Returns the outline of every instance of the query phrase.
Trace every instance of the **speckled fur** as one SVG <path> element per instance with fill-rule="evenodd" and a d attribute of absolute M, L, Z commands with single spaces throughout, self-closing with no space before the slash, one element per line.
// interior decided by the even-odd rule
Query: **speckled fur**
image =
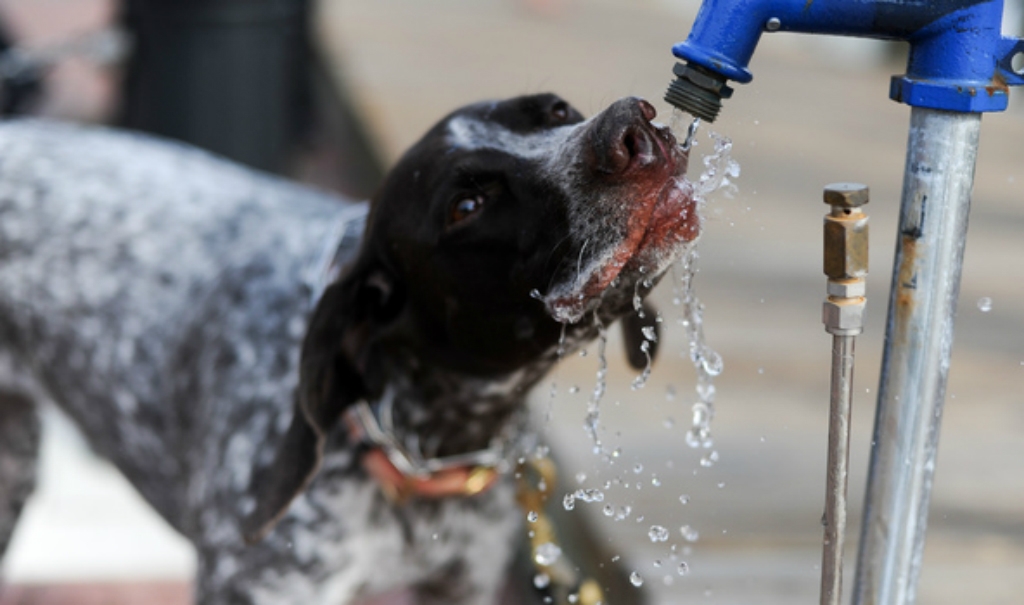
<path fill-rule="evenodd" d="M 562 327 L 546 304 L 527 293 L 536 288 L 574 294 L 605 325 L 629 311 L 637 282 L 653 277 L 626 264 L 615 286 L 595 298 L 581 290 L 580 261 L 606 257 L 631 228 L 631 199 L 666 178 L 646 176 L 648 158 L 620 166 L 610 185 L 595 185 L 585 172 L 608 158 L 582 159 L 596 136 L 610 155 L 625 153 L 621 133 L 653 128 L 632 99 L 618 103 L 594 126 L 552 94 L 467 107 L 442 121 L 397 165 L 369 214 L 367 208 L 246 170 L 184 146 L 106 130 L 28 121 L 0 125 L 0 556 L 31 486 L 39 437 L 32 403 L 51 399 L 78 423 L 94 448 L 117 465 L 151 505 L 196 546 L 200 558 L 195 601 L 201 604 L 340 604 L 397 587 L 412 587 L 422 605 L 491 605 L 522 524 L 510 476 L 480 496 L 390 504 L 361 468 L 358 450 L 336 420 L 355 398 L 393 397 L 397 437 L 429 457 L 479 450 L 509 429 L 522 432 L 524 395 L 556 363 L 558 348 L 572 349 L 597 334 L 593 321 Z M 496 195 L 472 228 L 445 226 L 447 180 L 468 179 L 474 189 Z M 601 212 L 583 204 L 596 198 L 605 206 L 603 232 L 594 224 Z M 595 233 L 610 235 L 599 247 L 588 239 Z"/>
<path fill-rule="evenodd" d="M 38 122 L 0 124 L 0 411 L 0 555 L 31 487 L 38 445 L 38 421 L 28 403 L 51 399 L 75 419 L 97 451 L 110 459 L 169 522 L 196 545 L 200 557 L 197 603 L 345 603 L 361 594 L 417 584 L 444 603 L 489 603 L 503 572 L 519 521 L 507 483 L 472 501 L 417 502 L 396 510 L 361 472 L 342 434 L 329 452 L 319 476 L 265 540 L 250 548 L 241 537 L 240 520 L 251 511 L 250 475 L 267 465 L 290 420 L 299 350 L 308 315 L 331 260 L 342 265 L 356 253 L 367 208 L 254 173 L 182 146 L 104 130 Z M 465 586 L 457 596 L 437 591 L 438 585 Z"/>

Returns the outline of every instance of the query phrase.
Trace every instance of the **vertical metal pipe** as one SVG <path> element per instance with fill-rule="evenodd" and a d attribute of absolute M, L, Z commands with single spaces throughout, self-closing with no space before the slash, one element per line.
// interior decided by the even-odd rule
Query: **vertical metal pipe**
<path fill-rule="evenodd" d="M 847 492 L 849 464 L 849 443 L 855 337 L 862 332 L 866 298 L 865 279 L 868 271 L 869 233 L 868 218 L 863 209 L 870 199 L 868 186 L 853 183 L 835 183 L 824 188 L 823 201 L 832 208 L 824 220 L 823 272 L 828 276 L 827 289 L 828 296 L 822 307 L 822 317 L 826 331 L 833 336 L 827 467 L 820 605 L 839 605 L 842 598 L 842 584 L 847 508 Z"/>
<path fill-rule="evenodd" d="M 854 597 L 855 605 L 909 605 L 914 603 L 924 544 L 929 499 L 935 466 L 941 416 L 949 364 L 980 125 L 981 115 L 916 108 L 912 108 L 897 244 L 891 289 L 884 351 Z"/>
<path fill-rule="evenodd" d="M 842 573 L 847 515 L 847 493 L 849 461 L 849 424 L 851 412 L 855 336 L 849 335 L 833 335 L 831 390 L 827 465 L 828 471 L 825 508 L 820 605 L 839 605 L 842 597 Z"/>

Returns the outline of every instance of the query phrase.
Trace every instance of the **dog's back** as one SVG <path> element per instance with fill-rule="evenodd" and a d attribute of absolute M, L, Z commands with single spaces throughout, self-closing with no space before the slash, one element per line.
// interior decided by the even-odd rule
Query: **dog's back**
<path fill-rule="evenodd" d="M 28 121 L 0 124 L 0 381 L 0 396 L 13 411 L 16 402 L 51 398 L 76 419 L 94 447 L 113 460 L 161 513 L 187 535 L 194 528 L 183 499 L 202 500 L 212 490 L 245 490 L 258 438 L 273 439 L 287 421 L 305 319 L 319 279 L 347 223 L 353 250 L 364 210 L 268 177 L 262 177 L 182 146 L 108 131 Z M 239 458 L 232 486 L 201 485 L 202 470 L 232 457 Z M 234 432 L 247 438 L 219 443 L 207 436 L 230 434 L 233 425 L 248 429 Z M 0 517 L 0 555 L 6 538 Z"/>

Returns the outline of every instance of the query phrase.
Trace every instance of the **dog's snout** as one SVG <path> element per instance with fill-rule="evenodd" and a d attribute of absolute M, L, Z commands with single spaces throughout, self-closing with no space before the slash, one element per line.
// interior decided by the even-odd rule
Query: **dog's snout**
<path fill-rule="evenodd" d="M 616 102 L 595 119 L 591 132 L 591 141 L 590 168 L 597 174 L 609 176 L 624 175 L 632 166 L 645 166 L 657 160 L 659 156 L 657 143 L 654 139 L 650 122 L 656 115 L 656 109 L 644 99 L 628 98 Z"/>

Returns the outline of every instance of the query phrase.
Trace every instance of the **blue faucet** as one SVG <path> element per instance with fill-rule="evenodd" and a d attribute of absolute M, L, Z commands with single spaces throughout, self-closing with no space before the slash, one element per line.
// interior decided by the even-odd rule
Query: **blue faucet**
<path fill-rule="evenodd" d="M 857 605 L 913 605 L 921 564 L 954 329 L 982 114 L 1006 109 L 1009 87 L 1024 84 L 1024 41 L 1001 36 L 1003 0 L 704 0 L 688 39 L 672 48 L 680 60 L 665 99 L 672 105 L 706 121 L 715 121 L 723 100 L 734 92 L 726 82 L 750 83 L 749 61 L 763 32 L 785 31 L 902 40 L 911 44 L 906 74 L 892 77 L 889 97 L 911 106 L 903 189 L 869 470 L 852 604 Z M 821 605 L 841 603 L 842 540 L 825 539 L 823 552 Z M 830 492 L 845 488 L 846 475 L 830 465 L 828 479 Z"/>
<path fill-rule="evenodd" d="M 708 121 L 715 121 L 723 100 L 733 93 L 727 82 L 749 83 L 753 76 L 747 67 L 762 33 L 781 31 L 901 40 L 911 43 L 906 74 L 893 77 L 889 97 L 912 106 L 963 112 L 1001 111 L 1007 107 L 1007 86 L 1024 84 L 1024 70 L 1015 71 L 1011 63 L 1016 56 L 1024 57 L 1024 41 L 1000 36 L 1003 0 L 704 0 L 687 41 L 674 45 L 672 54 L 686 62 L 674 66 L 675 79 L 670 85 L 665 98 L 670 104 Z"/>

